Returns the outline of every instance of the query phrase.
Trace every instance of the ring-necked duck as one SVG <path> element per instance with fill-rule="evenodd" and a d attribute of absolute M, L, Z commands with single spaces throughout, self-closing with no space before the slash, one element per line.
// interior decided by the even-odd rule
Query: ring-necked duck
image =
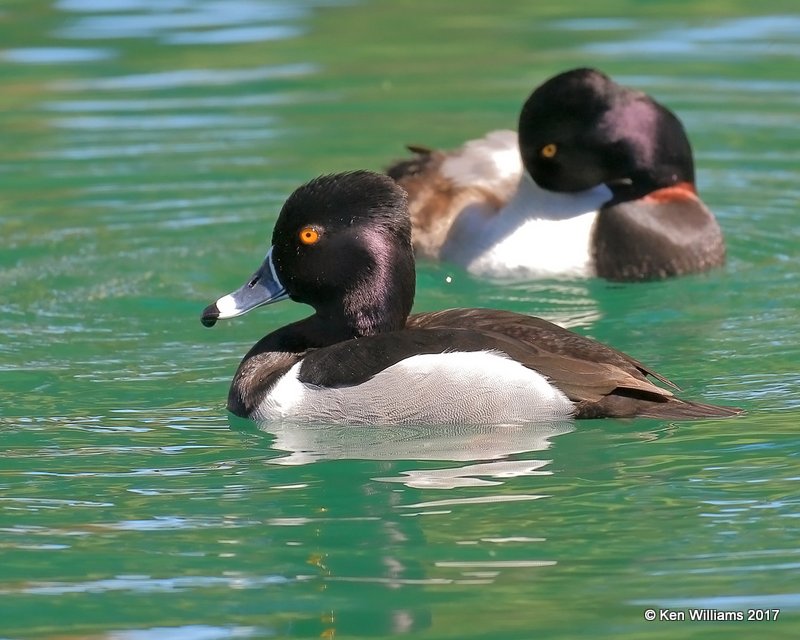
<path fill-rule="evenodd" d="M 415 157 L 395 164 L 386 171 L 409 192 L 416 254 L 458 264 L 478 276 L 517 278 L 598 276 L 623 281 L 656 279 L 703 271 L 725 263 L 725 244 L 716 218 L 696 194 L 692 149 L 680 120 L 669 110 L 644 93 L 619 85 L 598 70 L 582 68 L 561 73 L 536 88 L 522 107 L 517 131 L 495 131 L 450 153 L 411 146 Z"/>
<path fill-rule="evenodd" d="M 627 355 L 538 318 L 500 310 L 456 309 L 410 315 L 415 289 L 415 269 L 406 194 L 391 178 L 377 173 L 360 171 L 319 177 L 298 188 L 284 204 L 274 228 L 272 244 L 261 267 L 243 287 L 204 309 L 201 322 L 210 327 L 219 319 L 235 317 L 261 305 L 288 298 L 314 307 L 314 315 L 269 333 L 250 350 L 240 364 L 229 393 L 228 408 L 237 415 L 262 420 L 288 418 L 357 423 L 499 423 L 558 419 L 571 416 L 580 418 L 644 416 L 666 418 L 730 416 L 738 410 L 682 401 L 647 379 L 648 374 L 669 385 L 673 384 Z"/>

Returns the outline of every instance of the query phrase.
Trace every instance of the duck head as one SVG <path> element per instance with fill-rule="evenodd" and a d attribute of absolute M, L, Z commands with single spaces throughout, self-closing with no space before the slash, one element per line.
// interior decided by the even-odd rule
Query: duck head
<path fill-rule="evenodd" d="M 283 205 L 274 228 L 271 245 L 262 264 L 245 285 L 208 306 L 200 318 L 205 326 L 213 326 L 217 320 L 239 316 L 254 308 L 288 298 L 312 306 L 316 316 L 342 337 L 356 337 L 403 328 L 413 303 L 415 282 L 414 262 L 406 193 L 388 176 L 367 171 L 356 171 L 318 177 L 298 188 Z"/>
<path fill-rule="evenodd" d="M 562 73 L 546 81 L 531 94 L 522 109 L 519 122 L 519 144 L 525 168 L 539 186 L 552 191 L 577 192 L 605 183 L 613 192 L 615 201 L 635 199 L 659 188 L 685 183 L 694 185 L 694 168 L 691 148 L 683 125 L 672 112 L 645 94 L 620 85 L 596 69 L 580 68 Z"/>

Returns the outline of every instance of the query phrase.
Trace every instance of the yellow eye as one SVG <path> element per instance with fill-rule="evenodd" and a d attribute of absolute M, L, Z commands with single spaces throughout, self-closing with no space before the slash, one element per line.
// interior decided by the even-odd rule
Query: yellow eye
<path fill-rule="evenodd" d="M 541 152 L 540 150 L 540 155 L 545 158 L 552 158 L 556 155 L 557 151 L 557 145 L 553 142 L 542 147 Z"/>
<path fill-rule="evenodd" d="M 317 243 L 320 237 L 320 234 L 318 230 L 314 228 L 309 226 L 310 227 L 305 227 L 300 230 L 298 236 L 301 243 L 307 245 L 312 245 Z"/>

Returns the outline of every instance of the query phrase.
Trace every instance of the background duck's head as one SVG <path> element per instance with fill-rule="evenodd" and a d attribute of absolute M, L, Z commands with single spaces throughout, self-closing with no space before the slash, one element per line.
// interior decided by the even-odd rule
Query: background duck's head
<path fill-rule="evenodd" d="M 682 183 L 694 183 L 694 169 L 691 146 L 681 122 L 671 111 L 644 93 L 620 85 L 596 69 L 578 68 L 559 74 L 543 83 L 530 95 L 521 112 L 519 124 L 519 143 L 525 168 L 539 186 L 552 191 L 576 192 L 605 183 L 614 193 L 617 200 L 638 198 L 656 189 Z"/>

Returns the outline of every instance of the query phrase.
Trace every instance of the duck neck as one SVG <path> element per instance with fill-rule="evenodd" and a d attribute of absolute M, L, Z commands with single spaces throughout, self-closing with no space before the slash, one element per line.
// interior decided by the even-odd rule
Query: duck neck
<path fill-rule="evenodd" d="M 615 168 L 614 175 L 607 176 L 607 183 L 614 193 L 612 204 L 639 199 L 657 190 L 679 186 L 694 191 L 695 174 L 692 148 L 682 125 L 675 115 L 660 105 L 656 105 L 658 114 L 649 146 L 640 140 L 629 140 L 627 144 L 621 144 L 618 149 L 619 156 L 613 163 Z"/>
<path fill-rule="evenodd" d="M 674 166 L 661 168 L 657 170 L 644 169 L 631 172 L 629 178 L 609 183 L 613 196 L 609 204 L 611 205 L 640 199 L 652 193 L 664 188 L 678 187 L 695 192 L 694 175 L 692 170 L 687 171 L 680 167 Z"/>
<path fill-rule="evenodd" d="M 330 334 L 339 336 L 338 340 L 361 337 L 403 329 L 413 304 L 415 289 L 415 275 L 413 254 L 409 243 L 407 250 L 388 251 L 384 254 L 377 256 L 370 269 L 366 270 L 363 276 L 350 283 L 344 296 L 330 300 L 328 305 L 318 305 L 316 315 Z"/>

